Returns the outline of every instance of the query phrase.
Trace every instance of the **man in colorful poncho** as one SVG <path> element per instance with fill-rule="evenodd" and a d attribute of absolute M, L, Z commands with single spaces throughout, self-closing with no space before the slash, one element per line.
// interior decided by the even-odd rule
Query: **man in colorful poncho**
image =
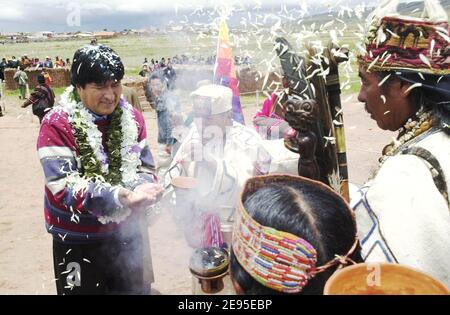
<path fill-rule="evenodd" d="M 399 131 L 397 138 L 384 148 L 378 172 L 360 191 L 358 198 L 352 198 L 355 208 L 363 257 L 370 262 L 383 261 L 404 264 L 426 272 L 450 286 L 450 235 L 449 190 L 450 184 L 450 44 L 448 19 L 442 7 L 434 7 L 432 1 L 425 1 L 426 18 L 400 17 L 395 11 L 398 1 L 386 1 L 375 11 L 366 41 L 366 52 L 359 57 L 359 74 L 363 83 L 358 98 L 381 129 Z"/>
<path fill-rule="evenodd" d="M 53 254 L 57 294 L 149 294 L 152 277 L 147 228 L 145 221 L 145 209 L 157 202 L 162 188 L 155 183 L 153 158 L 146 139 L 146 128 L 142 114 L 125 101 L 122 95 L 121 80 L 124 74 L 124 68 L 119 56 L 110 48 L 103 46 L 88 46 L 78 50 L 74 56 L 71 71 L 72 86 L 62 95 L 60 105 L 51 110 L 43 119 L 37 145 L 38 153 L 46 177 L 44 205 L 46 228 L 53 236 Z"/>

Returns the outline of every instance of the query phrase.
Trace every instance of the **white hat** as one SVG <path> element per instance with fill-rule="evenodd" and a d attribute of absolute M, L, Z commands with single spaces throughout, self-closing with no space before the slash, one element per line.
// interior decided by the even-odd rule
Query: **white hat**
<path fill-rule="evenodd" d="M 201 85 L 198 89 L 191 93 L 191 97 L 192 97 L 195 103 L 196 98 L 210 98 L 211 102 L 210 115 L 220 114 L 232 110 L 232 90 L 229 88 L 221 85 L 210 84 L 206 85 Z"/>

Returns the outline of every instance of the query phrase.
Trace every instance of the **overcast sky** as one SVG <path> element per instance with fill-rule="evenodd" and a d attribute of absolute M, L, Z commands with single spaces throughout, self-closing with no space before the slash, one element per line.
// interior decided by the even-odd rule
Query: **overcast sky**
<path fill-rule="evenodd" d="M 0 32 L 27 31 L 31 32 L 38 31 L 92 31 L 106 29 L 118 31 L 131 28 L 138 29 L 153 26 L 162 26 L 172 20 L 177 21 L 182 20 L 185 14 L 191 20 L 202 19 L 201 15 L 197 9 L 209 7 L 208 12 L 212 12 L 219 2 L 223 2 L 235 9 L 243 9 L 252 13 L 258 8 L 276 7 L 280 8 L 284 5 L 306 9 L 312 13 L 317 12 L 319 3 L 322 10 L 328 6 L 351 5 L 363 2 L 355 0 L 229 0 L 225 1 L 201 0 L 97 0 L 66 1 L 58 0 L 41 0 L 37 1 L 21 0 L 0 0 Z M 378 1 L 366 0 L 366 4 L 370 5 Z M 193 11 L 198 13 L 192 15 Z"/>

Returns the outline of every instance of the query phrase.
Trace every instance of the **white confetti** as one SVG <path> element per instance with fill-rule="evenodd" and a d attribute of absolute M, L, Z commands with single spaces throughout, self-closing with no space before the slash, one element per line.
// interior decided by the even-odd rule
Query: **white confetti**
<path fill-rule="evenodd" d="M 422 83 L 416 83 L 412 85 L 405 91 L 405 95 L 406 94 L 410 91 L 415 88 L 423 86 L 422 85 Z"/>
<path fill-rule="evenodd" d="M 379 88 L 380 87 L 388 80 L 391 75 L 390 73 L 389 75 L 388 75 L 381 80 L 378 84 Z"/>
<path fill-rule="evenodd" d="M 430 45 L 430 55 L 431 59 L 433 57 L 433 53 L 435 44 L 435 40 L 433 38 Z"/>
<path fill-rule="evenodd" d="M 380 56 L 377 56 L 369 65 L 367 69 L 369 71 L 375 64 L 378 60 Z"/>
<path fill-rule="evenodd" d="M 442 32 L 438 31 L 436 32 L 448 42 L 450 43 L 450 37 Z"/>
<path fill-rule="evenodd" d="M 333 124 L 337 126 L 342 126 L 343 124 L 343 123 L 336 120 L 333 120 Z"/>
<path fill-rule="evenodd" d="M 396 38 L 400 38 L 400 36 L 398 34 L 394 33 L 390 30 L 386 28 L 386 31 L 390 33 L 391 35 L 392 36 Z"/>
<path fill-rule="evenodd" d="M 64 242 L 67 235 L 67 232 L 63 237 L 62 235 L 58 233 L 58 235 L 62 240 Z"/>
<path fill-rule="evenodd" d="M 432 68 L 431 65 L 431 64 L 427 57 L 422 54 L 419 54 L 419 59 L 420 57 L 421 61 L 427 65 L 428 65 L 428 67 Z"/>

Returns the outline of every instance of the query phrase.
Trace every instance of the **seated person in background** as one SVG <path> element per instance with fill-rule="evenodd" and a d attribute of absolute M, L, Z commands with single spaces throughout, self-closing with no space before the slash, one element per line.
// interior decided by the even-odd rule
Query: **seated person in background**
<path fill-rule="evenodd" d="M 295 135 L 295 130 L 291 128 L 284 118 L 284 109 L 281 103 L 283 96 L 283 92 L 279 93 L 274 92 L 270 97 L 265 100 L 262 107 L 256 114 L 253 119 L 253 123 L 255 128 L 260 134 L 263 138 L 271 140 L 276 139 L 281 139 L 287 137 L 291 137 Z M 287 84 L 286 80 L 283 77 L 283 87 L 286 88 Z"/>
<path fill-rule="evenodd" d="M 322 183 L 301 177 L 285 175 L 271 175 L 251 178 L 245 183 L 239 204 L 236 212 L 230 261 L 230 272 L 232 281 L 237 293 L 251 295 L 284 294 L 322 294 L 326 282 L 340 264 L 361 261 L 359 245 L 357 237 L 356 224 L 353 212 L 341 196 Z"/>
<path fill-rule="evenodd" d="M 60 60 L 59 56 L 56 56 L 55 63 L 55 67 L 58 68 L 63 68 L 65 67 L 65 63 L 61 58 Z"/>

